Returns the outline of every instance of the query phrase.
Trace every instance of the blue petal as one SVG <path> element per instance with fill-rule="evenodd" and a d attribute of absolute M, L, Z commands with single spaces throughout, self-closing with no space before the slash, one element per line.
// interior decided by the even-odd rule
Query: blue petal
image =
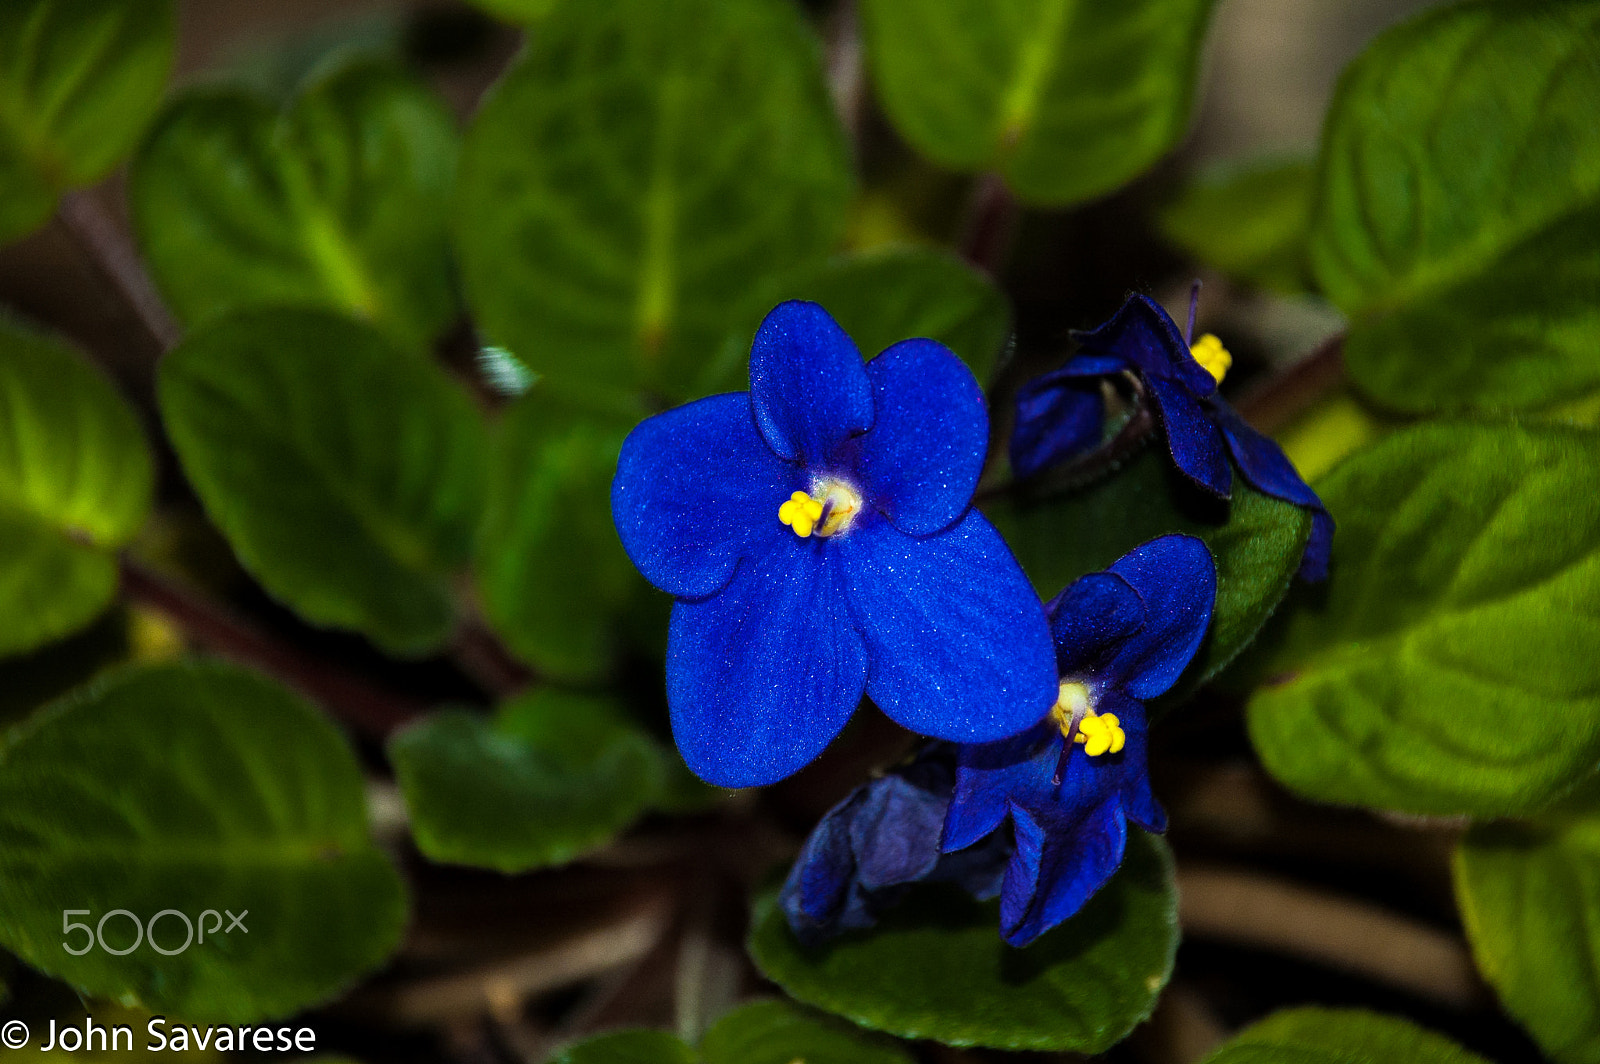
<path fill-rule="evenodd" d="M 750 355 L 751 400 L 756 422 L 762 437 L 778 456 L 803 463 L 814 471 L 829 467 L 840 444 L 873 426 L 872 391 L 859 350 L 851 339 L 823 308 L 813 302 L 792 301 L 781 304 L 769 313 L 758 330 Z"/>
<path fill-rule="evenodd" d="M 794 536 L 777 518 L 778 507 L 804 482 L 800 469 L 777 458 L 756 432 L 747 393 L 711 396 L 650 418 L 635 427 L 623 444 L 612 488 L 613 520 L 626 551 L 640 572 L 655 586 L 678 597 L 700 598 L 726 586 L 741 558 L 765 551 L 769 544 Z"/>
<path fill-rule="evenodd" d="M 1013 812 L 1016 851 L 1009 865 L 1001 897 L 1001 925 L 1003 938 L 1013 946 L 1026 946 L 1043 933 L 1078 913 L 1093 894 L 1108 881 L 1122 861 L 1126 844 L 1126 821 L 1119 798 L 1113 797 L 1071 819 L 1054 818 L 1047 813 L 1018 809 Z"/>
<path fill-rule="evenodd" d="M 984 464 L 988 440 L 988 420 L 981 389 L 966 366 L 950 351 L 933 340 L 913 339 L 894 344 L 867 364 L 875 414 L 873 428 L 861 438 L 857 468 L 871 504 L 903 532 L 925 536 L 948 527 L 967 510 Z"/>
<path fill-rule="evenodd" d="M 865 801 L 866 787 L 860 787 L 829 811 L 819 822 L 808 837 L 782 888 L 779 901 L 794 932 L 803 942 L 815 941 L 838 929 L 853 890 L 856 865 L 849 829 L 854 811 Z"/>
<path fill-rule="evenodd" d="M 1115 657 L 1121 645 L 1145 623 L 1145 608 L 1139 594 L 1119 575 L 1101 572 L 1086 575 L 1073 582 L 1047 605 L 1059 674 L 1063 677 L 1083 678 L 1103 671 Z"/>
<path fill-rule="evenodd" d="M 1113 683 L 1135 699 L 1149 699 L 1165 692 L 1175 683 L 1200 646 L 1210 622 L 1216 594 L 1215 566 L 1207 545 L 1196 537 L 1173 533 L 1147 542 L 1114 562 L 1109 571 L 1127 582 L 1143 602 L 1143 627 L 1121 644 L 1106 670 Z"/>
<path fill-rule="evenodd" d="M 1254 429 L 1227 404 L 1218 400 L 1214 414 L 1244 478 L 1257 490 L 1270 496 L 1314 511 L 1313 527 L 1298 575 L 1307 580 L 1320 580 L 1325 577 L 1334 528 L 1333 520 L 1317 495 L 1304 481 L 1277 443 Z"/>
<path fill-rule="evenodd" d="M 888 716 L 918 734 L 960 742 L 982 742 L 1013 735 L 1037 722 L 1054 702 L 1058 688 L 1053 653 L 1042 605 L 1004 541 L 984 517 L 974 510 L 947 531 L 923 538 L 906 535 L 884 521 L 866 522 L 838 539 L 852 615 L 866 640 L 871 665 L 867 693 Z"/>
<path fill-rule="evenodd" d="M 1222 432 L 1211 421 L 1206 407 L 1181 385 L 1158 379 L 1147 379 L 1146 385 L 1167 436 L 1170 453 L 1179 470 L 1198 485 L 1215 495 L 1226 498 L 1231 490 L 1231 471 Z"/>
<path fill-rule="evenodd" d="M 1047 760 L 1052 773 L 1061 743 L 1060 732 L 1052 722 L 1045 721 L 1016 736 L 990 743 L 964 745 L 959 748 L 955 789 L 946 819 L 940 846 L 945 853 L 963 850 L 997 830 L 1009 813 L 1011 795 L 1020 789 L 1031 789 L 1037 761 Z"/>
<path fill-rule="evenodd" d="M 1148 383 L 1159 379 L 1181 388 L 1194 397 L 1205 397 L 1216 393 L 1216 381 L 1193 357 L 1181 331 L 1160 304 L 1142 294 L 1132 294 L 1106 323 L 1091 332 L 1075 334 L 1084 355 L 1119 358 L 1140 373 Z"/>
<path fill-rule="evenodd" d="M 927 790 L 901 775 L 891 774 L 869 783 L 867 799 L 852 818 L 850 830 L 861 885 L 869 891 L 920 880 L 930 875 L 939 859 L 939 838 L 949 801 L 952 781 L 946 776 L 946 786 L 937 790 Z"/>
<path fill-rule="evenodd" d="M 725 787 L 761 786 L 781 780 L 813 760 L 839 732 L 859 702 L 866 683 L 867 659 L 862 639 L 850 623 L 838 573 L 826 541 L 801 540 L 791 534 L 765 555 L 745 560 L 722 592 L 700 601 L 678 601 L 672 612 L 667 659 L 667 691 L 674 736 L 688 766 L 706 782 Z"/>
<path fill-rule="evenodd" d="M 1034 380 L 1020 387 L 1016 402 L 1016 420 L 1010 442 L 1010 461 L 1015 475 L 1026 477 L 1092 448 L 1100 443 L 1104 418 L 1104 402 L 1099 381 L 1059 371 Z"/>

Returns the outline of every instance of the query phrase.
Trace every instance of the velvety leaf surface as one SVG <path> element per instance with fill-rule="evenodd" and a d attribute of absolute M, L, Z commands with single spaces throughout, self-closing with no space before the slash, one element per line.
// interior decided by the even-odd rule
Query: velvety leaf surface
<path fill-rule="evenodd" d="M 1600 794 L 1592 783 L 1579 794 L 1526 823 L 1503 822 L 1473 825 L 1456 852 L 1454 866 L 1457 898 L 1477 966 L 1509 1012 L 1525 1025 L 1552 1059 L 1569 1064 L 1600 1061 L 1600 875 Z"/>
<path fill-rule="evenodd" d="M 912 1064 L 911 1055 L 885 1037 L 877 1036 L 823 1014 L 814 1013 L 783 999 L 752 1003 L 725 1016 L 706 1033 L 699 1048 L 703 1064 L 790 1064 L 797 1059 L 809 1064 Z"/>
<path fill-rule="evenodd" d="M 1600 683 L 1592 664 L 1600 658 L 1600 500 L 1592 489 L 1600 475 L 1600 433 L 1584 429 L 1442 422 L 1400 431 L 1348 459 L 1316 486 L 1340 527 L 1334 541 L 1331 576 L 1320 599 L 1310 595 L 1273 636 L 1277 646 L 1260 667 L 1271 679 L 1248 703 L 1248 730 L 1266 766 L 1278 779 L 1313 799 L 1430 814 L 1507 815 L 1537 809 L 1591 771 L 1600 755 Z"/>
<path fill-rule="evenodd" d="M 45 222 L 54 208 L 57 196 L 68 188 L 90 184 L 106 175 L 134 145 L 159 102 L 173 56 L 174 21 L 172 0 L 126 0 L 114 4 L 96 0 L 9 0 L 0 6 L 0 243 L 8 242 Z"/>
<path fill-rule="evenodd" d="M 397 945 L 405 920 L 404 884 L 367 835 L 361 770 L 346 742 L 320 714 L 288 692 L 252 674 L 220 665 L 186 665 L 121 673 L 64 698 L 12 733 L 0 758 L 0 942 L 30 964 L 94 996 L 116 998 L 199 1022 L 244 1022 L 289 1015 L 331 996 L 379 963 Z M 86 931 L 64 932 L 64 919 L 97 927 L 106 914 L 121 908 L 144 922 L 170 908 L 198 922 L 204 910 L 248 911 L 244 932 L 208 929 L 207 939 L 167 956 L 153 948 L 149 936 L 120 957 L 97 945 L 77 957 L 63 947 L 81 948 Z M 117 914 L 99 929 L 105 944 L 122 951 L 136 940 L 131 918 Z M 186 934 L 182 920 L 170 914 L 155 924 L 156 944 L 176 951 Z M 90 911 L 64 918 L 63 909 Z"/>
<path fill-rule="evenodd" d="M 473 0 L 474 4 L 493 15 L 513 23 L 531 23 L 544 18 L 561 0 Z"/>
<path fill-rule="evenodd" d="M 547 389 L 536 388 L 506 409 L 496 435 L 489 509 L 473 567 L 486 616 L 509 648 L 547 676 L 574 682 L 604 676 L 615 658 L 619 615 L 645 586 L 622 548 L 612 523 L 610 489 L 620 448 L 633 422 L 579 414 L 553 398 Z"/>
<path fill-rule="evenodd" d="M 956 892 L 936 888 L 914 891 L 871 932 L 853 932 L 811 950 L 798 945 L 772 895 L 758 903 L 748 947 L 760 969 L 792 996 L 863 1025 L 908 1038 L 929 1038 L 954 1045 L 1099 1053 L 1113 1045 L 1148 1016 L 1171 971 L 1177 943 L 1175 898 L 1170 855 L 1164 841 L 1132 830 L 1123 867 L 1080 913 L 1024 950 L 1008 946 L 999 938 L 998 903 L 975 904 Z"/>
<path fill-rule="evenodd" d="M 892 123 L 914 147 L 942 165 L 960 170 L 998 170 L 1021 199 L 1039 205 L 1065 205 L 1111 191 L 1147 167 L 1174 145 L 1186 129 L 1211 0 L 864 0 L 861 6 L 862 31 L 877 92 Z"/>
<path fill-rule="evenodd" d="M 846 147 L 821 76 L 818 43 L 793 5 L 779 0 L 618 0 L 558 5 L 475 117 L 463 148 L 457 235 L 468 299 L 485 334 L 564 388 L 607 390 L 649 384 L 679 395 L 700 391 L 729 322 L 729 308 L 740 306 L 763 281 L 829 251 L 841 235 L 853 183 Z"/>
<path fill-rule="evenodd" d="M 1305 292 L 1309 284 L 1306 244 L 1314 189 L 1315 165 L 1311 160 L 1277 158 L 1225 163 L 1200 172 L 1156 217 L 1162 233 L 1196 259 L 1240 280 L 1283 293 Z"/>
<path fill-rule="evenodd" d="M 140 152 L 131 171 L 130 204 L 141 244 L 168 303 L 184 322 L 197 326 L 233 308 L 271 304 L 306 304 L 332 307 L 373 322 L 410 346 L 422 346 L 451 320 L 457 310 L 448 252 L 447 220 L 456 156 L 455 122 L 440 98 L 398 69 L 370 61 L 347 64 L 313 82 L 281 113 L 266 100 L 239 91 L 211 88 L 194 89 L 171 102 Z"/>
<path fill-rule="evenodd" d="M 1389 1064 L 1487 1064 L 1490 1063 L 1441 1036 L 1397 1018 L 1354 1009 L 1297 1008 L 1281 1011 L 1241 1032 L 1205 1060 L 1204 1064 Z"/>
<path fill-rule="evenodd" d="M 737 390 L 748 386 L 741 380 L 752 341 L 762 318 L 774 305 L 789 299 L 807 299 L 825 307 L 869 359 L 900 340 L 915 337 L 931 338 L 945 344 L 964 360 L 980 383 L 988 380 L 1009 337 L 1011 314 L 1006 296 L 981 274 L 948 252 L 916 247 L 902 247 L 841 256 L 777 281 L 765 290 L 736 334 L 723 348 L 734 354 L 730 387 Z"/>
<path fill-rule="evenodd" d="M 1600 5 L 1592 2 L 1504 4 L 1480 0 L 1429 12 L 1383 35 L 1345 72 L 1324 130 L 1318 204 L 1309 250 L 1318 283 L 1353 318 L 1344 355 L 1353 379 L 1383 403 L 1408 411 L 1526 407 L 1593 390 L 1600 380 L 1600 257 L 1593 252 L 1600 224 L 1600 37 Z"/>
<path fill-rule="evenodd" d="M 116 586 L 116 551 L 135 534 L 150 508 L 153 474 L 150 454 L 136 416 L 111 385 L 76 352 L 55 340 L 0 323 L 0 545 L 0 656 L 27 651 L 84 627 L 109 604 Z"/>
<path fill-rule="evenodd" d="M 1159 439 L 1111 476 L 1081 490 L 1030 500 L 1004 499 L 985 506 L 985 512 L 1000 529 L 1043 599 L 1050 599 L 1079 576 L 1104 569 L 1128 551 L 1160 535 L 1177 532 L 1198 536 L 1207 543 L 1217 567 L 1217 597 L 1210 632 L 1178 687 L 1185 690 L 1216 674 L 1251 641 L 1285 594 L 1299 564 L 1310 529 L 1310 514 L 1294 506 L 1254 491 L 1235 470 L 1232 501 L 1219 501 L 1199 490 L 1174 469 Z"/>
<path fill-rule="evenodd" d="M 651 739 L 627 722 L 609 700 L 545 688 L 506 704 L 492 720 L 465 710 L 445 710 L 409 727 L 392 738 L 388 750 L 408 807 L 413 835 L 423 853 L 433 860 L 491 868 L 510 873 L 562 863 L 604 844 L 629 825 L 660 793 L 664 778 L 663 754 Z"/>
<path fill-rule="evenodd" d="M 314 624 L 359 631 L 393 653 L 419 654 L 439 645 L 455 622 L 448 578 L 468 559 L 482 512 L 487 445 L 480 417 L 465 394 L 437 366 L 406 354 L 370 328 L 331 313 L 308 310 L 263 310 L 237 313 L 193 334 L 161 362 L 159 388 L 163 420 L 190 481 L 240 560 L 269 592 Z"/>

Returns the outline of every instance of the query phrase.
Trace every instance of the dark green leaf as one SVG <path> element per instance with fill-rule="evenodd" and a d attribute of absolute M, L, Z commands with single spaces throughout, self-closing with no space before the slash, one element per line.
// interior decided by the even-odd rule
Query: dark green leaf
<path fill-rule="evenodd" d="M 1227 163 L 1202 172 L 1159 212 L 1158 221 L 1163 234 L 1199 261 L 1244 281 L 1283 293 L 1305 292 L 1309 284 L 1306 246 L 1316 171 L 1311 159 L 1277 159 Z"/>
<path fill-rule="evenodd" d="M 397 945 L 405 920 L 404 885 L 367 834 L 361 770 L 345 741 L 319 713 L 282 689 L 230 666 L 166 666 L 121 674 L 57 703 L 11 735 L 0 759 L 0 941 L 30 964 L 94 996 L 113 997 L 197 1021 L 238 1022 L 288 1015 L 327 998 L 381 961 Z M 206 916 L 207 939 L 167 956 L 153 948 L 151 934 L 120 957 L 99 944 L 78 956 L 86 931 L 62 932 L 67 921 L 98 928 L 106 946 L 122 951 L 134 941 L 133 917 L 144 924 L 170 909 L 198 923 L 206 910 L 245 912 L 244 931 L 216 931 Z M 171 914 L 154 923 L 154 943 L 174 951 L 185 938 L 184 921 Z"/>
<path fill-rule="evenodd" d="M 153 476 L 150 454 L 135 415 L 105 379 L 72 350 L 57 341 L 0 324 L 0 540 L 0 656 L 26 651 L 85 627 L 110 603 L 116 584 L 116 551 L 139 529 L 150 507 Z"/>
<path fill-rule="evenodd" d="M 1457 850 L 1454 866 L 1457 898 L 1477 965 L 1511 1013 L 1525 1025 L 1552 1058 L 1565 1064 L 1586 1064 L 1600 1060 L 1600 792 L 1592 785 L 1529 823 L 1475 824 Z"/>
<path fill-rule="evenodd" d="M 464 143 L 457 231 L 467 295 L 486 334 L 563 388 L 614 390 L 649 384 L 680 394 L 701 390 L 733 307 L 741 306 L 762 282 L 830 250 L 842 232 L 852 181 L 845 145 L 821 77 L 817 43 L 794 6 L 782 0 L 617 0 L 606 4 L 562 3 L 531 38 L 522 58 L 480 110 Z"/>
<path fill-rule="evenodd" d="M 705 1034 L 699 1050 L 703 1064 L 790 1064 L 798 1059 L 808 1064 L 911 1064 L 909 1053 L 888 1039 L 874 1035 L 825 1015 L 813 1013 L 785 1000 L 774 1000 L 752 1003 L 723 1017 Z"/>
<path fill-rule="evenodd" d="M 663 755 L 650 738 L 626 722 L 608 700 L 545 688 L 505 705 L 493 721 L 464 710 L 444 710 L 406 729 L 390 740 L 389 753 L 407 803 L 413 834 L 421 851 L 431 859 L 513 872 L 563 863 L 608 842 L 631 823 L 660 792 L 664 773 Z"/>
<path fill-rule="evenodd" d="M 912 337 L 928 337 L 942 342 L 960 355 L 981 383 L 988 380 L 1009 334 L 1011 313 L 1006 298 L 988 279 L 951 254 L 924 248 L 905 247 L 841 256 L 777 281 L 762 294 L 755 309 L 729 346 L 738 352 L 737 369 L 742 371 L 760 319 L 777 303 L 790 299 L 806 299 L 823 305 L 855 341 L 864 356 L 871 358 L 895 342 Z"/>
<path fill-rule="evenodd" d="M 480 417 L 465 394 L 433 364 L 407 355 L 369 328 L 332 314 L 308 309 L 237 312 L 194 334 L 162 361 L 159 388 L 164 423 L 194 488 L 241 561 L 267 590 L 313 623 L 362 632 L 393 653 L 423 653 L 441 644 L 455 622 L 448 579 L 469 555 L 482 512 L 487 445 Z"/>
<path fill-rule="evenodd" d="M 1436 1034 L 1400 1019 L 1355 1009 L 1298 1008 L 1279 1012 L 1237 1035 L 1205 1060 L 1204 1064 L 1402 1064 L 1486 1064 L 1490 1063 Z"/>
<path fill-rule="evenodd" d="M 141 244 L 172 308 L 190 325 L 202 324 L 233 308 L 271 304 L 304 304 L 333 307 L 373 322 L 411 346 L 421 346 L 453 318 L 456 306 L 448 254 L 447 221 L 456 154 L 454 122 L 440 98 L 396 69 L 370 62 L 348 64 L 309 86 L 287 112 L 279 113 L 266 101 L 241 92 L 202 88 L 179 97 L 167 108 L 131 168 L 130 201 Z"/>
<path fill-rule="evenodd" d="M 911 144 L 937 162 L 959 170 L 998 170 L 1021 199 L 1043 205 L 1061 205 L 1088 199 L 1118 187 L 1173 147 L 1186 129 L 1211 0 L 864 0 L 861 10 L 863 32 L 875 84 L 890 119 Z"/>
<path fill-rule="evenodd" d="M 1205 539 L 1217 566 L 1218 590 L 1211 630 L 1179 688 L 1186 689 L 1213 676 L 1247 645 L 1282 599 L 1299 564 L 1310 529 L 1310 512 L 1254 491 L 1235 470 L 1232 502 L 1217 500 L 1198 489 L 1175 470 L 1159 438 L 1121 469 L 1088 488 L 1033 501 L 1009 498 L 986 505 L 984 509 L 1004 535 L 1043 599 L 1049 599 L 1081 575 L 1104 569 L 1128 551 L 1160 535 L 1179 531 Z"/>
<path fill-rule="evenodd" d="M 157 106 L 170 68 L 174 41 L 172 0 L 8 0 L 0 6 L 0 244 L 24 234 L 48 218 L 61 191 L 95 182 L 108 173 L 133 146 Z"/>
<path fill-rule="evenodd" d="M 1094 1053 L 1110 1048 L 1149 1014 L 1171 971 L 1177 943 L 1176 900 L 1169 850 L 1160 839 L 1132 830 L 1123 867 L 1077 916 L 1023 950 L 1008 946 L 999 938 L 998 903 L 976 904 L 957 892 L 936 887 L 914 891 L 871 932 L 853 932 L 811 950 L 798 945 L 772 895 L 758 903 L 748 947 L 762 971 L 795 998 L 866 1026 L 909 1038 L 931 1038 L 948 1044 Z"/>
<path fill-rule="evenodd" d="M 695 1052 L 675 1036 L 665 1032 L 646 1030 L 631 1030 L 599 1036 L 568 1047 L 552 1058 L 551 1064 L 699 1064 Z"/>
<path fill-rule="evenodd" d="M 584 416 L 554 400 L 547 388 L 538 387 L 509 407 L 497 437 L 489 512 L 476 556 L 475 572 L 486 615 L 509 648 L 550 677 L 581 682 L 604 674 L 614 661 L 619 615 L 642 590 L 642 582 L 622 548 L 611 519 L 610 488 L 621 445 L 632 423 Z"/>
<path fill-rule="evenodd" d="M 1506 815 L 1535 809 L 1568 788 L 1600 760 L 1600 691 L 1592 664 L 1600 658 L 1600 497 L 1600 433 L 1582 429 L 1481 424 L 1434 424 L 1403 430 L 1352 456 L 1317 484 L 1337 523 L 1330 580 L 1319 597 L 1294 610 L 1273 637 L 1279 644 L 1261 668 L 1276 679 L 1253 696 L 1247 713 L 1251 736 L 1268 770 L 1292 788 L 1318 800 L 1432 814 Z"/>
<path fill-rule="evenodd" d="M 1319 193 L 1309 252 L 1319 285 L 1353 320 L 1343 353 L 1352 375 L 1374 397 L 1399 409 L 1504 408 L 1541 404 L 1593 390 L 1600 382 L 1600 256 L 1595 255 L 1595 233 L 1600 231 L 1600 124 L 1600 3 L 1507 4 L 1480 0 L 1430 12 L 1384 35 L 1345 73 L 1325 127 Z"/>

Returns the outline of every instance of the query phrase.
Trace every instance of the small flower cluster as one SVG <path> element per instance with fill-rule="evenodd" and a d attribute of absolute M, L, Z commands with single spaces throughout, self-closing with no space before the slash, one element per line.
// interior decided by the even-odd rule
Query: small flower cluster
<path fill-rule="evenodd" d="M 647 419 L 625 441 L 613 487 L 613 515 L 624 546 L 643 575 L 674 598 L 667 655 L 667 690 L 674 736 L 688 766 L 709 783 L 736 788 L 774 783 L 808 764 L 840 732 L 864 695 L 903 727 L 936 741 L 910 763 L 858 789 L 821 820 L 789 877 L 782 900 L 793 929 L 808 941 L 871 924 L 914 881 L 954 881 L 978 898 L 1000 895 L 1003 936 L 1021 946 L 1075 913 L 1121 864 L 1129 820 L 1151 832 L 1166 826 L 1147 779 L 1145 701 L 1169 690 L 1194 656 L 1210 623 L 1216 574 L 1206 545 L 1189 535 L 1164 535 L 1042 603 L 1001 536 L 971 502 L 988 452 L 989 422 L 981 388 L 954 354 L 930 339 L 902 340 L 868 362 L 821 306 L 790 301 L 770 312 L 751 347 L 750 391 L 707 398 Z M 1025 476 L 1098 445 L 1105 416 L 1098 377 L 1134 373 L 1154 403 L 1178 468 L 1210 492 L 1227 495 L 1233 462 L 1253 487 L 1312 510 L 1316 527 L 1300 571 L 1313 578 L 1324 572 L 1332 521 L 1275 445 L 1252 430 L 1215 394 L 1229 355 L 1212 336 L 1189 346 L 1159 305 L 1135 295 L 1106 326 L 1082 337 L 1078 357 L 1023 389 L 1011 455 Z"/>

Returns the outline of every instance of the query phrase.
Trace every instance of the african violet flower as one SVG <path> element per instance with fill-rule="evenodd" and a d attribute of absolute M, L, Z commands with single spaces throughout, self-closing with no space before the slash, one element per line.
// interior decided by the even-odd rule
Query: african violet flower
<path fill-rule="evenodd" d="M 842 728 L 865 692 L 890 717 L 918 734 L 958 741 L 992 741 L 1031 726 L 1047 712 L 1055 687 L 1048 628 L 1039 600 L 999 534 L 970 504 L 986 451 L 988 425 L 981 390 L 963 364 L 941 344 L 925 339 L 902 340 L 865 365 L 851 338 L 816 304 L 789 301 L 768 314 L 751 347 L 749 392 L 708 397 L 645 420 L 624 441 L 612 493 L 614 523 L 631 560 L 655 586 L 675 596 L 667 657 L 667 691 L 675 739 L 690 768 L 713 785 L 752 786 L 778 781 L 810 762 Z"/>
<path fill-rule="evenodd" d="M 1232 360 L 1218 338 L 1207 333 L 1191 346 L 1163 308 L 1146 296 L 1135 294 L 1103 326 L 1078 336 L 1079 352 L 1066 365 L 1023 386 L 1018 392 L 1016 424 L 1010 446 L 1011 465 L 1019 475 L 1028 476 L 1099 443 L 1104 412 L 1098 378 L 1131 370 L 1139 375 L 1165 429 L 1172 458 L 1187 478 L 1216 496 L 1227 497 L 1231 491 L 1229 453 L 1248 483 L 1256 490 L 1313 512 L 1312 530 L 1298 572 L 1303 579 L 1319 580 L 1325 577 L 1334 524 L 1330 515 L 1275 442 L 1251 428 L 1216 391 Z"/>
<path fill-rule="evenodd" d="M 1151 793 L 1148 779 L 1144 701 L 1168 691 L 1195 654 L 1209 623 L 1215 596 L 1215 570 L 1208 549 L 1195 537 L 1171 534 L 1142 545 L 1102 572 L 1079 578 L 1048 605 L 1060 676 L 1058 700 L 1049 718 L 1023 734 L 1002 741 L 961 747 L 941 848 L 946 852 L 962 850 L 993 834 L 1009 815 L 1016 844 L 1001 891 L 1001 930 L 1005 940 L 1020 947 L 1076 913 L 1117 869 L 1124 855 L 1128 819 L 1155 833 L 1165 830 L 1165 816 Z"/>
<path fill-rule="evenodd" d="M 939 844 L 954 785 L 954 748 L 947 744 L 931 744 L 911 762 L 857 788 L 823 817 L 807 840 L 782 889 L 780 901 L 793 932 L 804 942 L 813 943 L 847 930 L 868 928 L 916 882 L 954 882 L 979 900 L 997 895 L 1010 851 L 1004 836 L 997 832 L 981 844 L 952 854 L 941 854 Z"/>

